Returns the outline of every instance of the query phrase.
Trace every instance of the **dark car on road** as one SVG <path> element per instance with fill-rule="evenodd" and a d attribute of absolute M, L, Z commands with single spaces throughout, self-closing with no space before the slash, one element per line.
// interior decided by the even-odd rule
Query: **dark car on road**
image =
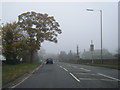
<path fill-rule="evenodd" d="M 52 58 L 48 58 L 47 60 L 46 58 L 46 64 L 53 64 L 53 59 Z"/>

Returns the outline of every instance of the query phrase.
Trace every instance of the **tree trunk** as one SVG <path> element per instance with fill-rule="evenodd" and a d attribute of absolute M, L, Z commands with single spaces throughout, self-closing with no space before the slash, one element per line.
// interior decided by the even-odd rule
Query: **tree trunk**
<path fill-rule="evenodd" d="M 33 63 L 33 53 L 35 52 L 31 51 L 30 52 L 30 63 Z"/>

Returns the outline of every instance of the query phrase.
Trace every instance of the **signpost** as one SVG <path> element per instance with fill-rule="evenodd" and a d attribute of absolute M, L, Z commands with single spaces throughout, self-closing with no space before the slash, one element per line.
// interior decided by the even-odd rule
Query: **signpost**
<path fill-rule="evenodd" d="M 93 41 L 91 39 L 90 49 L 92 57 L 92 65 L 94 63 L 93 59 L 93 55 L 94 47 Z"/>

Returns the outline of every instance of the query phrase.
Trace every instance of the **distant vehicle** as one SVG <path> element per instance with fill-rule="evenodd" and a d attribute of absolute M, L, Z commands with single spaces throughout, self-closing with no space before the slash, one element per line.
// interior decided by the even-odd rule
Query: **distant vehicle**
<path fill-rule="evenodd" d="M 52 58 L 48 58 L 47 60 L 46 58 L 46 64 L 53 64 L 53 59 Z"/>

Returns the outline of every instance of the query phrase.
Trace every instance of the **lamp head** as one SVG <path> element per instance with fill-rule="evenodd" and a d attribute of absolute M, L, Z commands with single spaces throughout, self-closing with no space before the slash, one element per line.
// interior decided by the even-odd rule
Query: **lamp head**
<path fill-rule="evenodd" d="M 95 11 L 92 9 L 85 9 L 88 11 Z"/>

